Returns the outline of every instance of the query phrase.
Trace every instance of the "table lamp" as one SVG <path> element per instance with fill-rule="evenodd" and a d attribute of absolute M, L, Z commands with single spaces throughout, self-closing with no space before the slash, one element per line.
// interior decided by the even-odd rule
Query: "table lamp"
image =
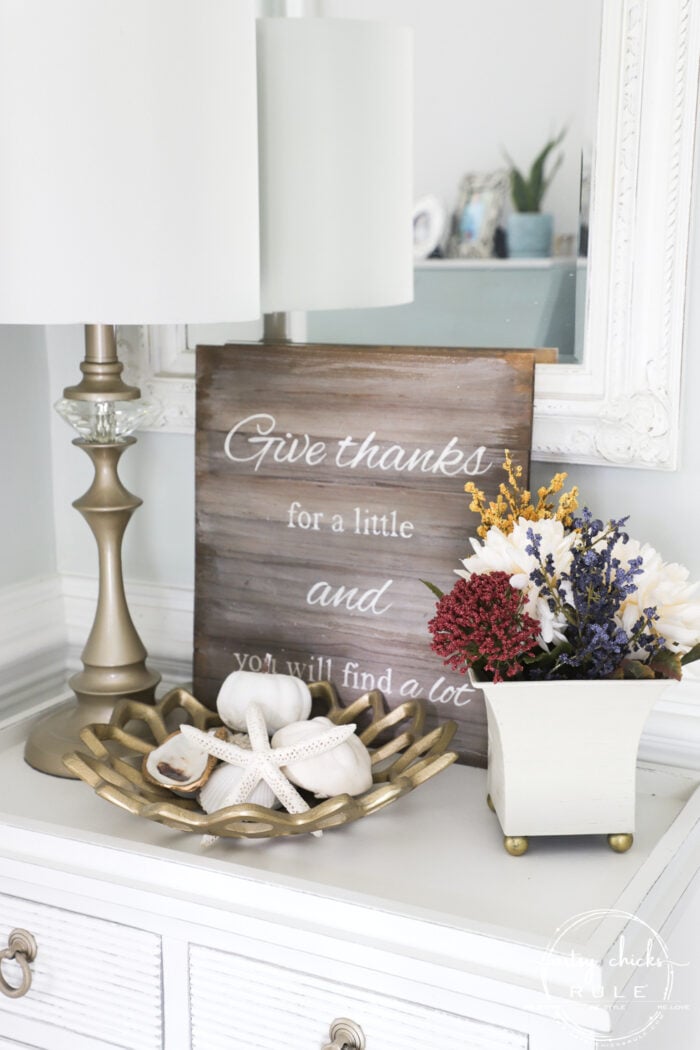
<path fill-rule="evenodd" d="M 124 384 L 115 346 L 114 325 L 228 322 L 300 310 L 382 305 L 408 301 L 412 294 L 410 40 L 407 30 L 380 24 L 315 18 L 257 19 L 250 0 L 0 0 L 0 324 L 86 324 L 86 346 L 80 383 L 66 389 L 57 408 L 79 431 L 75 443 L 89 454 L 96 472 L 90 490 L 75 503 L 96 536 L 99 565 L 99 591 L 95 621 L 82 656 L 84 669 L 70 680 L 78 700 L 45 716 L 32 728 L 24 756 L 36 769 L 66 777 L 61 756 L 77 746 L 81 727 L 108 719 L 115 700 L 127 696 L 150 700 L 160 677 L 146 666 L 146 652 L 128 613 L 121 564 L 122 535 L 140 501 L 121 485 L 116 466 L 148 408 L 139 403 L 139 390 Z"/>

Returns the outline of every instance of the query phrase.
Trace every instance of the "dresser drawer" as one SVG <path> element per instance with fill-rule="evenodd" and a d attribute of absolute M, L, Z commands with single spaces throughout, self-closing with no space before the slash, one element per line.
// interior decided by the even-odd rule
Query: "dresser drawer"
<path fill-rule="evenodd" d="M 372 992 L 285 969 L 240 956 L 192 945 L 189 952 L 192 1050 L 319 1050 L 328 1043 L 331 1023 L 338 1018 L 349 1018 L 362 1028 L 366 1039 L 366 1050 L 504 1050 L 528 1050 L 528 1035 Z"/>
<path fill-rule="evenodd" d="M 0 1034 L 7 1035 L 10 1024 L 3 1025 L 3 1015 L 18 1021 L 36 1023 L 38 1032 L 53 1031 L 56 1035 L 52 1043 L 36 1039 L 51 1050 L 60 1043 L 68 1045 L 67 1032 L 132 1050 L 158 1050 L 162 1047 L 161 968 L 160 940 L 157 936 L 115 923 L 7 895 L 0 895 L 0 949 L 6 948 L 11 929 L 24 928 L 33 935 L 37 944 L 37 957 L 30 965 L 32 977 L 30 991 L 20 998 L 10 999 L 0 994 Z M 21 984 L 22 974 L 16 962 L 5 960 L 2 965 L 4 978 L 15 987 Z"/>

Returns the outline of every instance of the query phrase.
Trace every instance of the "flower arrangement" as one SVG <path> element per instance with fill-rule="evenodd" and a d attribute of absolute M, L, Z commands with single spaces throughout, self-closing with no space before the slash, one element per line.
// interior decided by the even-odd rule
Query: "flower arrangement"
<path fill-rule="evenodd" d="M 548 486 L 541 488 L 533 505 L 531 493 L 520 486 L 522 472 L 506 450 L 504 466 L 507 477 L 495 501 L 487 504 L 484 494 L 470 481 L 464 488 L 472 497 L 470 509 L 480 515 L 479 539 L 470 539 L 473 553 L 456 573 L 460 578 L 448 594 L 427 583 L 438 599 L 435 616 L 429 622 L 433 650 L 455 671 L 473 670 L 497 682 L 509 679 L 681 678 L 682 666 L 700 657 L 700 601 L 695 596 L 698 585 L 688 582 L 688 571 L 680 565 L 665 563 L 654 548 L 630 538 L 625 529 L 627 518 L 602 522 L 585 507 L 578 516 L 578 489 L 562 492 L 566 474 L 556 474 Z"/>

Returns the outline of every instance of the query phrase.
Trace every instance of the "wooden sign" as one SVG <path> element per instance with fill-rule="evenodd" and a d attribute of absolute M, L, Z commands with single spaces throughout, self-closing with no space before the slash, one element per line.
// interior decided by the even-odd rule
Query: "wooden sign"
<path fill-rule="evenodd" d="M 472 553 L 468 540 L 479 523 L 463 487 L 471 479 L 493 499 L 504 476 L 501 465 L 506 447 L 527 472 L 531 440 L 534 351 L 465 350 L 432 348 L 276 345 L 200 347 L 197 357 L 197 527 L 195 615 L 195 695 L 213 707 L 221 682 L 233 669 L 261 670 L 266 652 L 272 654 L 277 673 L 294 673 L 308 680 L 331 679 L 346 703 L 372 688 L 380 688 L 391 708 L 411 697 L 425 697 L 433 724 L 448 718 L 460 723 L 455 745 L 468 762 L 482 764 L 487 751 L 482 695 L 470 687 L 465 676 L 447 669 L 431 650 L 427 623 L 434 613 L 435 599 L 420 580 L 450 590 L 461 560 Z"/>

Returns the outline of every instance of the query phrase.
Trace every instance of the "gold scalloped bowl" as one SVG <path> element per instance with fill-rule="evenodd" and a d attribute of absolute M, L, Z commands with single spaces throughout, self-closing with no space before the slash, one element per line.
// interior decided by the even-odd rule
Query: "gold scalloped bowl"
<path fill-rule="evenodd" d="M 210 814 L 204 813 L 196 801 L 177 797 L 170 790 L 148 783 L 141 770 L 143 756 L 162 743 L 183 721 L 204 730 L 221 725 L 219 717 L 182 688 L 175 688 L 153 706 L 126 699 L 117 703 L 109 723 L 89 725 L 80 735 L 87 749 L 63 757 L 66 768 L 89 785 L 102 798 L 134 814 L 178 830 L 228 838 L 263 838 L 298 835 L 338 827 L 373 813 L 416 788 L 453 763 L 458 755 L 447 750 L 457 726 L 452 721 L 424 734 L 425 710 L 420 700 L 407 701 L 385 714 L 382 694 L 375 689 L 342 708 L 332 685 L 327 682 L 311 683 L 315 714 L 324 714 L 338 726 L 354 722 L 365 725 L 358 735 L 371 752 L 373 787 L 359 798 L 344 794 L 322 801 L 303 813 L 292 814 L 249 803 L 233 805 Z"/>

